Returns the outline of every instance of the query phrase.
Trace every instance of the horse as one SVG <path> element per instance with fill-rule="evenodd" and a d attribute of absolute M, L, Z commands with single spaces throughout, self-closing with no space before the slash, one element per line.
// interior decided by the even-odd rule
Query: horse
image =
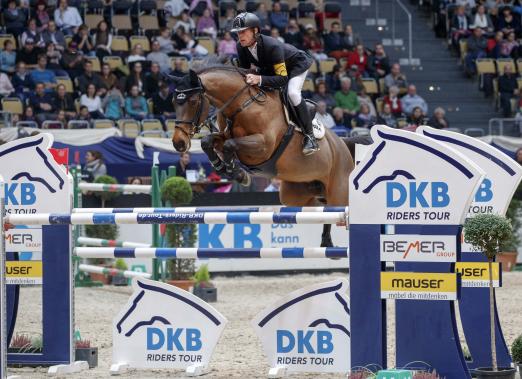
<path fill-rule="evenodd" d="M 327 129 L 323 138 L 318 141 L 321 150 L 307 157 L 301 153 L 303 136 L 287 120 L 280 92 L 246 84 L 245 75 L 251 71 L 238 68 L 230 64 L 204 64 L 199 68 L 192 68 L 186 76 L 180 79 L 174 79 L 176 86 L 175 109 L 177 118 L 172 139 L 173 147 L 179 152 L 189 151 L 191 144 L 191 138 L 206 125 L 213 132 L 202 139 L 201 144 L 215 170 L 220 174 L 246 185 L 250 184 L 252 174 L 281 179 L 279 195 L 281 203 L 287 206 L 348 206 L 348 176 L 354 168 L 353 147 L 349 141 L 345 141 Z M 321 246 L 333 246 L 330 234 L 331 225 L 324 225 Z M 209 116 L 211 105 L 216 108 L 215 115 Z"/>

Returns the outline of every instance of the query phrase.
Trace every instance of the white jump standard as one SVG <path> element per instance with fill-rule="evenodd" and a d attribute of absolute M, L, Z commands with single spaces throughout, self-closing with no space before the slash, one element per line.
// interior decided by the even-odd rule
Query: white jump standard
<path fill-rule="evenodd" d="M 238 207 L 232 206 L 228 207 L 211 206 L 207 207 L 175 207 L 171 208 L 167 207 L 161 208 L 146 207 L 142 208 L 77 208 L 73 209 L 73 213 L 190 213 L 213 212 L 275 212 L 279 213 L 298 212 L 344 212 L 348 213 L 349 207 L 334 206 L 316 207 L 295 207 L 273 206 L 245 207 Z"/>

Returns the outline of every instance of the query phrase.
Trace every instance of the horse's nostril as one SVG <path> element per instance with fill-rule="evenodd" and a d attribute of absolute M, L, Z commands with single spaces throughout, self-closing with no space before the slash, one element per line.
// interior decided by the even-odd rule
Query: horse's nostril
<path fill-rule="evenodd" d="M 184 141 L 180 140 L 181 141 L 173 142 L 173 145 L 176 151 L 180 152 L 184 152 L 186 149 L 186 145 Z"/>

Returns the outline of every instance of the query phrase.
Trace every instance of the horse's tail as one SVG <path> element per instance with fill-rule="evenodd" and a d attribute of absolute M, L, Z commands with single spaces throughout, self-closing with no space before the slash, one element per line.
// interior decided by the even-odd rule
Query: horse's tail
<path fill-rule="evenodd" d="M 364 135 L 364 136 L 342 137 L 341 140 L 345 143 L 349 150 L 353 159 L 355 160 L 355 146 L 356 144 L 369 145 L 373 143 L 373 141 L 370 135 Z"/>

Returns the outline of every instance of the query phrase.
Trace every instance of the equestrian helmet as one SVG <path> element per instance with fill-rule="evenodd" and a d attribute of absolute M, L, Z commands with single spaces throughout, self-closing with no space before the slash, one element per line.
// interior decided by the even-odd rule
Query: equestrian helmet
<path fill-rule="evenodd" d="M 245 30 L 249 28 L 256 28 L 260 29 L 260 21 L 258 17 L 254 14 L 249 12 L 243 12 L 236 16 L 233 22 L 233 27 L 230 32 L 237 32 Z"/>

